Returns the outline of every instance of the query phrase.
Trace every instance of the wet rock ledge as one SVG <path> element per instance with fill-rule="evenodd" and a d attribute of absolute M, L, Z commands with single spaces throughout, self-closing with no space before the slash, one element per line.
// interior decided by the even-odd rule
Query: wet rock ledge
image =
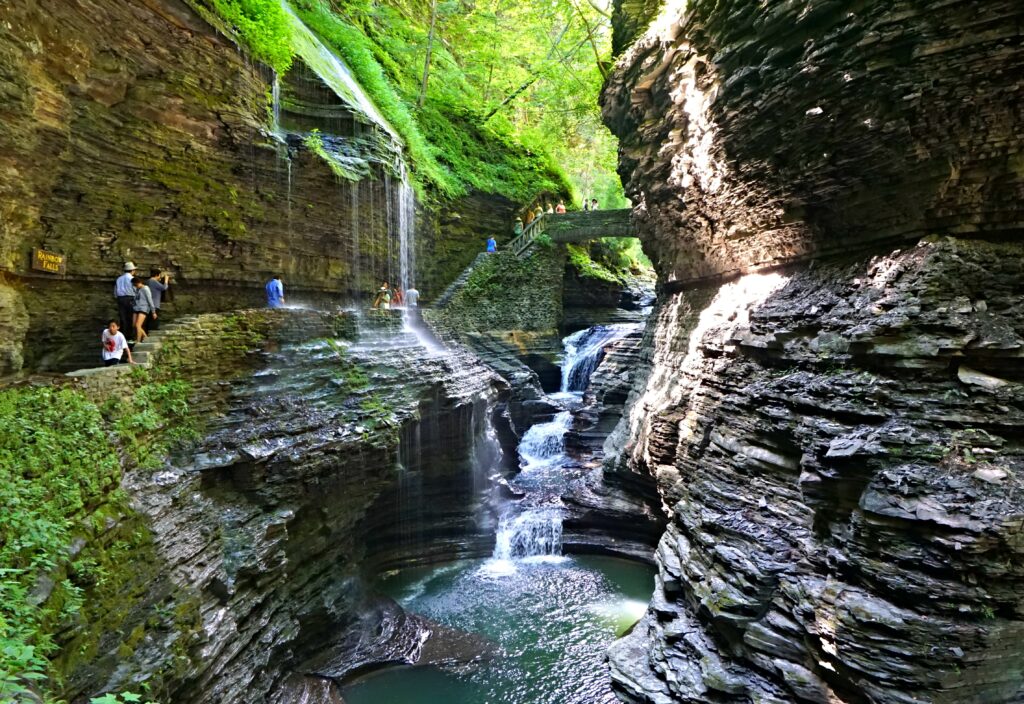
<path fill-rule="evenodd" d="M 378 570 L 489 553 L 493 546 L 479 515 L 481 478 L 474 473 L 493 401 L 492 375 L 467 353 L 429 356 L 402 332 L 401 319 L 385 311 L 354 322 L 352 314 L 291 310 L 196 316 L 186 321 L 162 347 L 153 369 L 171 368 L 194 386 L 193 403 L 204 430 L 202 443 L 179 453 L 158 470 L 129 472 L 124 483 L 138 517 L 151 535 L 150 548 L 124 567 L 153 577 L 141 589 L 90 600 L 96 621 L 109 625 L 94 652 L 67 661 L 64 697 L 76 703 L 108 688 L 137 690 L 143 681 L 160 700 L 188 703 L 337 701 L 337 682 L 355 670 L 385 662 L 410 662 L 444 645 L 423 648 L 426 631 L 441 631 L 371 593 L 365 584 Z M 97 384 L 95 376 L 81 382 L 98 399 L 131 392 L 132 375 L 117 375 L 117 385 Z M 65 650 L 75 647 L 74 633 L 68 633 Z"/>

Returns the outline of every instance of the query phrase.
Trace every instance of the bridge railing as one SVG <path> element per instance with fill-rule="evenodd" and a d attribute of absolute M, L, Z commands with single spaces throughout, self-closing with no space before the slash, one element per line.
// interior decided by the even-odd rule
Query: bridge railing
<path fill-rule="evenodd" d="M 533 243 L 536 238 L 544 232 L 544 222 L 547 218 L 547 214 L 542 214 L 525 227 L 523 233 L 511 240 L 506 247 L 518 256 L 525 252 Z"/>

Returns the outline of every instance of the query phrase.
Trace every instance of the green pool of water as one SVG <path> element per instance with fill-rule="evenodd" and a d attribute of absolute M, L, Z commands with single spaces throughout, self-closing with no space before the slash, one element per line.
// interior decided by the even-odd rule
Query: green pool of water
<path fill-rule="evenodd" d="M 501 656 L 466 667 L 442 668 L 431 666 L 387 669 L 363 678 L 344 689 L 345 704 L 595 704 L 614 702 L 605 660 L 605 648 L 642 616 L 653 589 L 653 572 L 648 566 L 612 558 L 576 556 L 497 564 L 493 561 L 463 562 L 432 569 L 404 571 L 382 582 L 383 591 L 397 599 L 405 608 L 451 627 L 479 634 L 496 643 Z"/>

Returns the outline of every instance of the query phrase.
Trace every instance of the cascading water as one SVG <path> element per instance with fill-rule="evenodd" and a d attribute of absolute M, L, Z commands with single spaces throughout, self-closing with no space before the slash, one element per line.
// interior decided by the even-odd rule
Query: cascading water
<path fill-rule="evenodd" d="M 564 458 L 565 442 L 564 437 L 572 422 L 572 416 L 570 411 L 563 411 L 555 415 L 551 422 L 536 424 L 530 427 L 522 437 L 519 447 L 519 452 L 523 463 L 522 468 L 524 472 Z"/>
<path fill-rule="evenodd" d="M 527 511 L 515 516 L 507 515 L 501 519 L 497 533 L 493 559 L 504 561 L 538 557 L 557 556 L 561 555 L 562 531 L 562 517 L 558 510 L 553 508 L 546 508 Z"/>
<path fill-rule="evenodd" d="M 630 324 L 621 324 L 617 325 L 599 325 L 576 332 L 563 340 L 565 354 L 562 370 L 562 378 L 561 391 L 566 392 L 582 392 L 586 390 L 593 372 L 603 360 L 606 347 L 613 342 L 640 329 L 642 325 Z"/>

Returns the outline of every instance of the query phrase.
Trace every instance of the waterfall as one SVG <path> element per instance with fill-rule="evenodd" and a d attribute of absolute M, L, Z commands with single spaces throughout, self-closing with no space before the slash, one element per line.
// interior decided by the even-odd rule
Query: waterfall
<path fill-rule="evenodd" d="M 360 207 L 359 209 L 360 187 L 359 181 L 350 183 L 351 207 L 351 225 L 352 247 L 353 251 L 351 275 L 353 296 L 357 302 L 361 298 L 362 290 L 361 260 L 359 219 Z"/>
<path fill-rule="evenodd" d="M 343 100 L 354 110 L 366 118 L 368 122 L 375 124 L 390 136 L 397 146 L 402 142 L 396 132 L 384 118 L 351 73 L 347 66 L 332 52 L 321 41 L 302 21 L 294 12 L 286 0 L 281 0 L 281 6 L 285 11 L 291 25 L 292 46 L 310 69 Z"/>
<path fill-rule="evenodd" d="M 604 358 L 605 349 L 608 345 L 632 332 L 639 330 L 642 326 L 634 324 L 622 324 L 618 325 L 600 325 L 579 331 L 563 339 L 565 353 L 562 369 L 561 392 L 584 392 L 589 384 L 591 375 Z"/>
<path fill-rule="evenodd" d="M 403 292 L 414 286 L 415 266 L 415 194 L 411 185 L 405 163 L 399 162 L 401 181 L 398 192 L 397 223 L 399 242 L 399 257 L 400 285 Z"/>
<path fill-rule="evenodd" d="M 559 412 L 550 422 L 536 424 L 530 427 L 522 437 L 519 447 L 519 451 L 523 464 L 524 471 L 551 463 L 564 457 L 565 445 L 565 434 L 572 422 L 572 414 L 568 411 Z"/>
<path fill-rule="evenodd" d="M 562 539 L 562 516 L 557 508 L 543 507 L 528 510 L 519 514 L 506 513 L 500 520 L 496 536 L 496 544 L 491 558 L 481 568 L 481 574 L 493 576 L 502 576 L 514 574 L 517 570 L 517 562 L 544 562 L 561 561 Z"/>
<path fill-rule="evenodd" d="M 553 508 L 541 508 L 526 511 L 516 516 L 503 515 L 498 528 L 493 559 L 505 561 L 535 557 L 561 556 L 562 528 L 562 517 L 559 511 Z"/>

